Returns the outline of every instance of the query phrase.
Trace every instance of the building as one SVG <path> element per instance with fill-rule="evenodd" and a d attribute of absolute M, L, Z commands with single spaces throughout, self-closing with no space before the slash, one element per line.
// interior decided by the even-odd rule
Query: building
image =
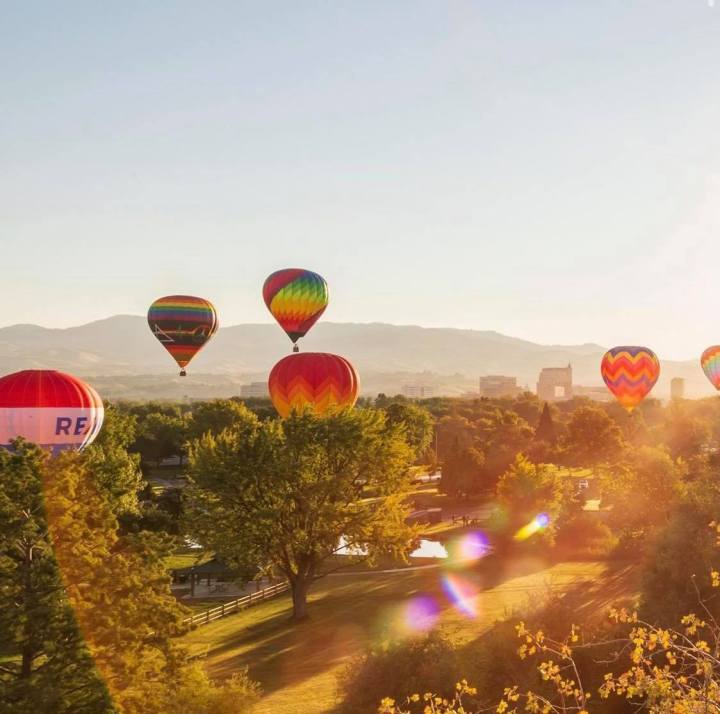
<path fill-rule="evenodd" d="M 678 400 L 684 398 L 685 390 L 685 379 L 677 377 L 670 380 L 670 392 L 672 400 Z"/>
<path fill-rule="evenodd" d="M 573 395 L 586 397 L 595 401 L 604 402 L 610 402 L 614 400 L 613 396 L 606 386 L 591 386 L 573 385 Z"/>
<path fill-rule="evenodd" d="M 521 393 L 521 389 L 517 384 L 517 378 L 508 376 L 496 375 L 488 375 L 479 377 L 479 393 L 481 397 L 493 398 L 506 397 L 514 397 Z"/>
<path fill-rule="evenodd" d="M 407 384 L 402 386 L 402 394 L 411 399 L 426 399 L 434 396 L 434 389 L 432 386 L 416 384 Z"/>
<path fill-rule="evenodd" d="M 253 382 L 242 386 L 241 385 L 240 396 L 246 398 L 269 398 L 269 391 L 267 382 Z"/>
<path fill-rule="evenodd" d="M 572 372 L 572 368 L 569 363 L 567 367 L 557 368 L 545 368 L 541 370 L 537 385 L 537 395 L 540 400 L 545 401 L 561 401 L 573 398 Z"/>

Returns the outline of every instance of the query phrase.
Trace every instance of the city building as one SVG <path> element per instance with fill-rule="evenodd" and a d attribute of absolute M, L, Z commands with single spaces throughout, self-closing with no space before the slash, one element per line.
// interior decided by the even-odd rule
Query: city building
<path fill-rule="evenodd" d="M 670 389 L 671 399 L 676 400 L 683 399 L 685 392 L 685 379 L 677 377 L 671 379 L 670 385 Z"/>
<path fill-rule="evenodd" d="M 573 395 L 586 397 L 595 401 L 606 402 L 610 402 L 615 399 L 606 386 L 591 386 L 573 385 Z"/>
<path fill-rule="evenodd" d="M 513 397 L 521 393 L 521 389 L 517 384 L 517 378 L 508 376 L 498 375 L 488 375 L 479 377 L 479 393 L 481 397 L 493 398 L 506 397 Z"/>
<path fill-rule="evenodd" d="M 537 395 L 540 400 L 545 401 L 561 401 L 573 398 L 572 372 L 572 368 L 569 363 L 567 367 L 555 368 L 545 368 L 541 370 L 537 385 Z"/>
<path fill-rule="evenodd" d="M 407 384 L 402 386 L 402 394 L 411 399 L 426 399 L 434 396 L 434 388 L 428 385 L 412 384 Z"/>
<path fill-rule="evenodd" d="M 254 382 L 241 386 L 240 395 L 241 397 L 250 398 L 256 397 L 257 398 L 269 398 L 269 391 L 267 382 Z"/>

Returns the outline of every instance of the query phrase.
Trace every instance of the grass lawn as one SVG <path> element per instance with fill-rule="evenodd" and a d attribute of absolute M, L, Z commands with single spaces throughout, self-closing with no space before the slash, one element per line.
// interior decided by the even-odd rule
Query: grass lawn
<path fill-rule="evenodd" d="M 213 555 L 210 552 L 197 549 L 182 548 L 178 550 L 173 554 L 164 560 L 167 570 L 180 569 L 200 564 L 212 559 Z"/>
<path fill-rule="evenodd" d="M 347 575 L 327 578 L 315 584 L 310 596 L 310 620 L 300 624 L 290 623 L 291 602 L 289 596 L 284 596 L 195 630 L 182 638 L 193 653 L 206 655 L 205 664 L 211 676 L 218 678 L 228 677 L 239 667 L 249 665 L 251 676 L 262 684 L 265 695 L 258 711 L 262 714 L 319 713 L 332 711 L 337 701 L 336 684 L 337 676 L 352 657 L 369 645 L 392 636 L 404 636 L 403 607 L 412 597 L 422 594 L 433 595 L 441 609 L 437 627 L 459 645 L 480 637 L 495 622 L 526 608 L 550 589 L 566 592 L 572 590 L 578 599 L 578 621 L 587 613 L 600 613 L 620 599 L 634 595 L 636 584 L 629 567 L 611 572 L 606 564 L 582 562 L 549 564 L 530 558 L 512 562 L 503 573 L 491 581 L 481 566 L 458 574 L 475 584 L 477 595 L 466 602 L 476 615 L 470 616 L 453 606 L 445 595 L 441 583 L 444 570 L 438 569 L 383 575 Z"/>

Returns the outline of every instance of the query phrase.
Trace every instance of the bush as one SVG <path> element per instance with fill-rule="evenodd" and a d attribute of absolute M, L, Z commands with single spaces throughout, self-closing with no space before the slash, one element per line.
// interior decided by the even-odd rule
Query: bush
<path fill-rule="evenodd" d="M 340 676 L 339 688 L 344 700 L 339 710 L 345 714 L 364 714 L 377 710 L 378 702 L 391 691 L 399 702 L 417 691 L 433 691 L 450 697 L 454 694 L 455 677 L 458 667 L 454 648 L 446 639 L 435 633 L 399 642 L 386 643 L 371 649 L 364 655 L 354 658 Z"/>
<path fill-rule="evenodd" d="M 618 540 L 607 526 L 597 515 L 581 511 L 562 523 L 559 527 L 555 550 L 564 558 L 577 559 L 593 559 L 609 557 L 618 544 Z"/>

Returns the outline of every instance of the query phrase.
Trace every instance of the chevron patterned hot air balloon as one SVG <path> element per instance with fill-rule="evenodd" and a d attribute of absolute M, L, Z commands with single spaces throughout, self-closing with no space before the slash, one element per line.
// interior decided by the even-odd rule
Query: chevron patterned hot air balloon
<path fill-rule="evenodd" d="M 294 351 L 298 350 L 296 342 L 307 333 L 319 318 L 327 307 L 329 296 L 327 283 L 319 274 L 303 269 L 284 269 L 272 273 L 266 280 L 263 287 L 263 298 L 269 310 L 294 344 Z"/>
<path fill-rule="evenodd" d="M 198 297 L 179 295 L 158 298 L 150 307 L 148 313 L 148 324 L 153 333 L 181 368 L 180 376 L 186 376 L 185 367 L 210 339 L 217 330 L 219 325 L 216 310 L 210 301 Z"/>
<path fill-rule="evenodd" d="M 649 394 L 657 381 L 660 371 L 660 363 L 653 351 L 645 347 L 635 346 L 621 346 L 612 348 L 605 353 L 601 365 L 601 374 L 608 388 L 624 408 L 630 412 Z"/>
<path fill-rule="evenodd" d="M 720 390 L 720 346 L 715 345 L 709 347 L 703 352 L 700 360 L 701 366 L 708 379 L 717 390 Z"/>
<path fill-rule="evenodd" d="M 74 376 L 53 370 L 25 370 L 0 378 L 0 447 L 10 448 L 10 441 L 20 437 L 56 452 L 68 449 L 82 449 L 94 440 L 102 426 L 104 411 L 102 400 L 92 387 Z"/>
<path fill-rule="evenodd" d="M 271 399 L 278 413 L 284 418 L 292 412 L 310 408 L 316 415 L 322 415 L 333 409 L 354 406 L 359 392 L 359 383 L 357 375 L 351 363 L 345 358 L 330 353 L 299 353 L 290 355 L 280 360 L 272 369 L 268 382 Z"/>

